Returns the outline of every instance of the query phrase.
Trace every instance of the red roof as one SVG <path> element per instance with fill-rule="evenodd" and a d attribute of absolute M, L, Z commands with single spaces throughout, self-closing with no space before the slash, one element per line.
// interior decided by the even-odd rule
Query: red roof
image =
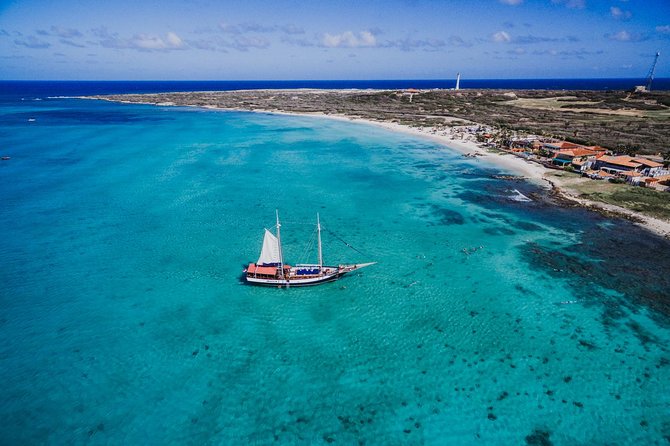
<path fill-rule="evenodd" d="M 637 157 L 633 158 L 633 161 L 643 165 L 647 167 L 653 168 L 654 167 L 659 167 L 663 166 L 663 164 L 644 158 L 640 157 Z"/>
<path fill-rule="evenodd" d="M 635 159 L 629 156 L 621 155 L 623 156 L 603 156 L 599 158 L 600 161 L 605 162 L 609 164 L 618 165 L 622 166 L 635 168 L 640 167 L 641 163 L 636 162 Z"/>
<path fill-rule="evenodd" d="M 585 173 L 592 175 L 596 175 L 603 178 L 611 177 L 615 176 L 613 175 L 601 170 L 596 171 L 592 170 L 589 171 Z"/>
<path fill-rule="evenodd" d="M 251 274 L 276 275 L 277 271 L 277 267 L 273 266 L 258 266 L 254 263 L 250 263 L 246 271 Z"/>
<path fill-rule="evenodd" d="M 566 141 L 559 141 L 561 142 L 550 143 L 546 143 L 543 145 L 547 146 L 556 147 L 560 150 L 566 150 L 576 148 L 580 146 L 577 144 Z"/>
<path fill-rule="evenodd" d="M 556 152 L 556 154 L 563 154 L 574 157 L 589 156 L 595 155 L 596 153 L 597 152 L 590 149 L 581 147 L 575 147 L 577 148 L 567 149 L 561 150 Z"/>
<path fill-rule="evenodd" d="M 669 182 L 670 180 L 670 175 L 661 175 L 663 176 L 659 176 L 652 178 L 660 182 Z"/>

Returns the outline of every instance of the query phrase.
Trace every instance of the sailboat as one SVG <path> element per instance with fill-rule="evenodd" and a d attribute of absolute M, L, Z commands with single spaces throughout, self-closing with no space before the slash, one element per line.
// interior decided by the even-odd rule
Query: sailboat
<path fill-rule="evenodd" d="M 316 225 L 318 249 L 318 264 L 297 264 L 293 266 L 289 265 L 284 262 L 282 250 L 279 215 L 276 211 L 276 235 L 266 228 L 261 251 L 258 261 L 250 264 L 244 271 L 247 283 L 255 285 L 279 287 L 296 287 L 316 285 L 336 280 L 347 273 L 372 265 L 377 262 L 331 266 L 323 266 L 323 259 L 321 237 L 321 226 L 318 212 Z"/>

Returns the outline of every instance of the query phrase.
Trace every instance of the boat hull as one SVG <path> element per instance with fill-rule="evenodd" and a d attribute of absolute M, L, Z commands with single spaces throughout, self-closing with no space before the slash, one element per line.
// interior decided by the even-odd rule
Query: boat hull
<path fill-rule="evenodd" d="M 245 269 L 245 278 L 247 283 L 251 285 L 282 288 L 301 287 L 313 286 L 334 281 L 346 274 L 355 270 L 371 265 L 372 263 L 365 263 L 367 264 L 346 265 L 335 267 L 325 267 L 322 269 L 329 272 L 318 276 L 300 277 L 293 276 L 287 279 L 283 278 L 254 277 L 254 274 L 249 273 Z"/>
<path fill-rule="evenodd" d="M 300 287 L 313 286 L 334 281 L 340 278 L 345 273 L 335 273 L 318 277 L 285 279 L 273 279 L 257 278 L 246 276 L 247 283 L 254 285 L 272 287 L 284 287 L 288 288 L 293 287 Z"/>

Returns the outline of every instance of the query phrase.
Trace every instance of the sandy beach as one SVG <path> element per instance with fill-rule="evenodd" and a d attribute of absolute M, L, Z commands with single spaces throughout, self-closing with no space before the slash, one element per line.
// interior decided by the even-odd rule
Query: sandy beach
<path fill-rule="evenodd" d="M 641 214 L 618 206 L 580 198 L 575 190 L 571 189 L 571 181 L 548 176 L 549 171 L 541 165 L 507 153 L 493 153 L 488 151 L 475 140 L 473 136 L 464 131 L 466 126 L 449 127 L 445 129 L 439 129 L 435 127 L 415 127 L 389 122 L 382 122 L 351 116 L 320 113 L 295 113 L 278 110 L 253 110 L 256 112 L 302 116 L 358 122 L 384 128 L 390 131 L 400 132 L 432 140 L 444 146 L 449 150 L 454 150 L 464 154 L 476 155 L 476 158 L 508 171 L 512 174 L 522 176 L 527 180 L 552 190 L 566 199 L 573 201 L 578 205 L 592 209 L 598 212 L 604 212 L 628 219 L 658 235 L 670 239 L 670 222 Z M 218 107 L 206 107 L 215 109 Z M 238 111 L 250 111 L 242 109 Z"/>

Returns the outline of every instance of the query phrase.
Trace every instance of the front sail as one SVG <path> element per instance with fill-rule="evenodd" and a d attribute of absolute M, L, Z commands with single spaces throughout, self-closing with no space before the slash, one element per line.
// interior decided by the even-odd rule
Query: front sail
<path fill-rule="evenodd" d="M 261 253 L 259 258 L 256 265 L 279 265 L 281 262 L 279 244 L 278 240 L 269 230 L 265 229 L 265 234 Z"/>

